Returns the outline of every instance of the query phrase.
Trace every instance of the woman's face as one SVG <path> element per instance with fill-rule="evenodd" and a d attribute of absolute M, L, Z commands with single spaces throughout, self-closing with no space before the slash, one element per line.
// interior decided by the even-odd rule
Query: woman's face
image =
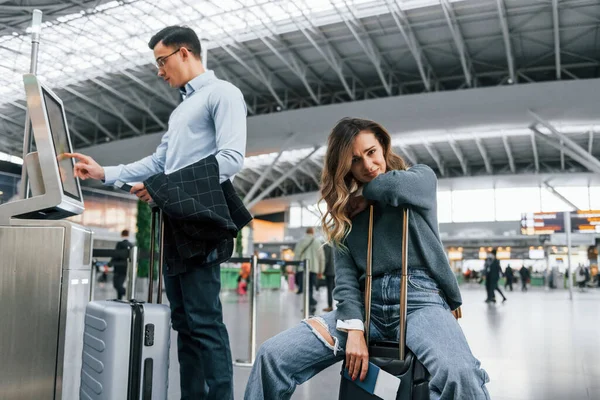
<path fill-rule="evenodd" d="M 377 139 L 374 133 L 367 131 L 362 131 L 354 138 L 352 158 L 351 173 L 358 182 L 365 183 L 369 182 L 380 174 L 386 173 L 386 164 L 383 152 L 383 148 Z"/>

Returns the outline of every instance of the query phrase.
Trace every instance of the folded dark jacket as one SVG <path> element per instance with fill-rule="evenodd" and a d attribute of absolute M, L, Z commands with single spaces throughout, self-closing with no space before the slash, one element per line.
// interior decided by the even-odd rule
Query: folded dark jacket
<path fill-rule="evenodd" d="M 213 250 L 217 249 L 217 259 L 211 259 L 211 265 L 225 261 L 230 258 L 233 247 L 233 239 L 241 229 L 251 221 L 252 217 L 237 194 L 230 180 L 219 183 L 219 168 L 216 158 L 212 155 L 168 175 L 162 173 L 151 177 L 144 182 L 145 186 L 156 205 L 162 210 L 165 221 L 165 232 L 164 239 L 167 268 L 171 271 L 192 258 L 195 265 L 202 264 Z"/>

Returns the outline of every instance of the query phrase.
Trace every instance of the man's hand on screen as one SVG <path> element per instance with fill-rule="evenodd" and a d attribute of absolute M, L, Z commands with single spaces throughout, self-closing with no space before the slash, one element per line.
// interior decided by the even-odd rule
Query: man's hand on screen
<path fill-rule="evenodd" d="M 74 167 L 74 175 L 79 178 L 83 180 L 88 179 L 104 180 L 105 174 L 103 167 L 98 164 L 94 159 L 88 156 L 78 153 L 63 153 L 59 158 L 63 157 L 72 158 L 76 160 Z"/>

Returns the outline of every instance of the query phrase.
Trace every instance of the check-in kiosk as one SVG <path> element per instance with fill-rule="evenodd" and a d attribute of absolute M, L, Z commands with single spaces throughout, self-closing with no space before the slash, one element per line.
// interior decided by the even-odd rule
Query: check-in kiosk
<path fill-rule="evenodd" d="M 29 74 L 24 76 L 27 106 L 37 151 L 24 156 L 32 193 L 30 197 L 0 205 L 0 344 L 0 400 L 69 400 L 78 399 L 83 341 L 84 315 L 90 292 L 91 255 L 93 244 L 92 231 L 63 218 L 82 213 L 84 209 L 80 184 L 73 171 L 74 160 L 61 156 L 72 149 L 64 107 L 59 97 L 37 79 L 35 75 Z"/>

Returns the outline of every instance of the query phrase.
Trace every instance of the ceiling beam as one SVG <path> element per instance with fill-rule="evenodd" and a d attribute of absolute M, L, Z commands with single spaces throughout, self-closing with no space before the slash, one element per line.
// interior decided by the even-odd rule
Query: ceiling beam
<path fill-rule="evenodd" d="M 491 161 L 491 160 L 485 147 L 481 138 L 476 138 L 475 140 L 478 148 L 483 159 L 487 173 L 491 175 L 493 174 L 493 167 Z"/>
<path fill-rule="evenodd" d="M 264 13 L 269 18 L 269 23 L 265 23 L 264 19 L 254 11 L 254 7 L 249 10 L 257 19 L 262 24 L 263 28 L 270 32 L 270 38 L 259 32 L 251 25 L 248 26 L 264 44 L 298 77 L 316 105 L 321 105 L 321 100 L 308 81 L 308 71 L 312 71 L 305 62 L 301 60 L 297 53 L 281 40 L 277 32 L 272 28 L 277 25 L 268 12 L 264 12 L 263 6 L 259 6 Z M 280 48 L 286 49 L 287 53 L 287 57 L 282 54 L 274 45 L 271 41 L 275 42 Z M 321 80 L 312 73 L 314 79 L 322 85 Z"/>
<path fill-rule="evenodd" d="M 129 89 L 128 92 L 130 96 L 135 99 L 139 109 L 143 111 L 155 121 L 163 130 L 167 130 L 167 125 L 151 110 L 149 106 L 145 104 L 136 91 Z"/>
<path fill-rule="evenodd" d="M 382 66 L 385 66 L 389 76 L 390 67 L 385 61 L 374 41 L 356 16 L 348 4 L 344 2 L 346 10 L 342 10 L 331 0 L 329 0 L 331 5 L 334 7 L 352 34 L 367 57 L 371 62 L 388 96 L 392 96 L 392 86 L 388 77 L 386 77 L 386 71 L 384 71 Z"/>
<path fill-rule="evenodd" d="M 159 119 L 140 98 L 135 91 L 129 89 L 130 96 L 127 96 L 105 83 L 96 78 L 91 78 L 90 81 L 94 83 L 109 92 L 113 96 L 124 102 L 129 105 L 134 107 L 141 111 L 145 112 L 160 126 L 164 129 L 166 128 L 166 124 Z M 131 98 L 133 96 L 139 101 L 133 101 Z"/>
<path fill-rule="evenodd" d="M 440 172 L 441 176 L 445 176 L 446 175 L 445 166 L 442 158 L 437 149 L 433 144 L 424 141 L 423 143 L 425 147 L 431 156 L 434 160 Z"/>
<path fill-rule="evenodd" d="M 427 60 L 423 50 L 420 44 L 416 38 L 416 36 L 404 11 L 403 11 L 395 0 L 385 0 L 390 11 L 395 23 L 408 46 L 410 51 L 416 62 L 418 70 L 426 90 L 428 92 L 432 90 L 431 78 L 433 75 L 433 70 Z"/>
<path fill-rule="evenodd" d="M 536 173 L 539 173 L 539 167 L 540 167 L 538 151 L 537 147 L 536 136 L 535 132 L 532 132 L 531 137 L 530 135 L 531 140 L 532 148 L 534 159 L 534 165 Z"/>
<path fill-rule="evenodd" d="M 558 0 L 552 0 L 553 29 L 554 35 L 554 44 L 556 75 L 556 79 L 559 80 L 561 79 L 561 68 L 560 37 L 560 33 L 558 7 Z"/>
<path fill-rule="evenodd" d="M 246 202 L 250 201 L 251 199 L 261 186 L 267 177 L 268 177 L 284 151 L 282 145 L 282 148 L 271 164 L 267 168 L 267 169 L 260 174 L 258 179 L 253 184 L 251 188 L 244 197 L 243 201 Z"/>
<path fill-rule="evenodd" d="M 85 120 L 90 122 L 94 125 L 107 136 L 113 140 L 117 139 L 115 135 L 100 123 L 96 118 L 92 116 L 88 110 L 84 107 L 78 105 L 78 112 L 71 111 L 73 107 L 66 108 L 65 111 L 77 117 L 81 117 L 81 113 L 85 116 Z"/>
<path fill-rule="evenodd" d="M 316 176 L 315 177 L 315 173 L 307 169 L 303 166 L 298 169 L 301 173 L 302 173 L 307 176 L 314 182 L 317 187 L 320 187 L 320 183 Z"/>
<path fill-rule="evenodd" d="M 504 0 L 497 0 L 497 6 L 500 20 L 500 24 L 503 36 L 505 49 L 511 84 L 517 83 L 517 74 L 516 76 L 514 57 L 512 49 L 510 34 L 508 26 L 507 18 L 507 14 L 504 2 Z"/>
<path fill-rule="evenodd" d="M 300 17 L 291 19 L 311 44 L 323 58 L 336 74 L 348 96 L 352 100 L 356 100 L 355 90 L 351 88 L 345 75 L 345 70 L 350 76 L 350 80 L 353 86 L 360 81 L 356 75 L 345 66 L 338 51 L 332 46 L 319 28 L 315 26 L 311 19 L 305 15 L 305 11 L 309 9 L 308 5 L 302 0 L 298 2 L 292 2 L 293 6 L 300 12 Z M 302 3 L 303 7 L 299 7 L 298 3 Z M 321 44 L 317 43 L 318 40 Z"/>
<path fill-rule="evenodd" d="M 583 157 L 575 151 L 568 147 L 563 146 L 562 148 L 567 155 L 580 164 L 591 171 L 600 174 L 600 161 L 596 159 L 591 161 L 587 158 Z M 554 138 L 539 131 L 535 125 L 531 125 L 530 129 L 532 133 L 537 139 L 559 151 L 561 150 L 561 147 L 559 139 Z"/>
<path fill-rule="evenodd" d="M 509 162 L 509 166 L 512 173 L 515 174 L 516 172 L 516 168 L 513 155 L 512 150 L 508 141 L 508 137 L 504 135 L 503 134 L 502 139 L 503 143 L 507 156 Z"/>
<path fill-rule="evenodd" d="M 77 129 L 74 126 L 74 122 L 71 122 L 68 127 L 69 131 L 74 133 L 76 137 L 77 137 L 83 141 L 86 145 L 91 145 L 92 143 L 92 141 L 90 140 Z"/>
<path fill-rule="evenodd" d="M 179 103 L 172 97 L 168 96 L 168 97 L 157 95 L 157 89 L 152 87 L 147 83 L 133 74 L 126 70 L 122 70 L 120 73 L 139 86 L 144 89 L 162 102 L 169 106 L 177 107 Z"/>
<path fill-rule="evenodd" d="M 83 101 L 99 110 L 104 112 L 112 116 L 112 117 L 119 118 L 119 115 L 115 114 L 113 110 L 108 108 L 96 100 L 92 99 L 71 87 L 67 86 L 62 89 L 78 99 Z"/>
<path fill-rule="evenodd" d="M 247 209 L 250 209 L 256 205 L 260 201 L 272 192 L 276 188 L 287 178 L 293 174 L 299 168 L 315 153 L 319 150 L 319 147 L 315 147 L 310 153 L 301 160 L 296 163 L 296 164 L 277 179 L 269 186 L 249 202 L 245 202 Z"/>
<path fill-rule="evenodd" d="M 588 153 L 591 154 L 592 154 L 593 146 L 594 135 L 594 131 L 592 128 L 589 132 L 588 147 Z"/>
<path fill-rule="evenodd" d="M 456 141 L 452 139 L 448 141 L 452 149 L 460 163 L 462 171 L 463 171 L 463 175 L 467 176 L 469 173 L 469 166 L 467 160 L 464 155 L 460 147 Z"/>
<path fill-rule="evenodd" d="M 306 192 L 306 186 L 298 180 L 296 174 L 291 174 L 287 179 L 291 180 L 295 185 L 301 192 Z M 285 183 L 285 181 L 279 186 L 280 190 L 281 190 Z M 283 171 L 279 170 L 276 171 L 281 174 L 283 173 Z"/>
<path fill-rule="evenodd" d="M 254 67 L 250 65 L 231 49 L 230 46 L 216 39 L 212 38 L 218 45 L 243 67 L 256 79 L 265 86 L 282 109 L 286 109 L 287 106 L 275 89 L 272 82 L 275 75 L 272 71 L 262 67 L 255 56 L 250 55 L 250 59 L 253 63 Z"/>
<path fill-rule="evenodd" d="M 253 185 L 255 181 L 254 180 L 247 177 L 244 174 L 246 170 L 244 169 L 235 175 L 235 179 L 233 181 L 235 186 L 237 180 L 242 181 L 250 185 Z"/>
<path fill-rule="evenodd" d="M 11 123 L 23 129 L 24 127 L 24 122 L 20 122 L 13 118 L 8 116 L 1 113 L 0 114 L 0 119 Z"/>
<path fill-rule="evenodd" d="M 216 57 L 211 57 L 211 64 L 215 63 L 216 67 L 212 69 L 214 70 L 219 69 L 219 74 L 221 74 L 225 80 L 233 84 L 241 90 L 241 83 L 247 87 L 253 92 L 256 93 L 255 89 L 250 85 L 237 76 L 232 73 L 231 70 L 226 67 L 217 60 Z M 252 115 L 256 114 L 256 107 L 252 105 L 248 102 L 244 95 L 244 100 L 246 104 L 247 111 Z"/>
<path fill-rule="evenodd" d="M 553 136 L 557 138 L 564 146 L 576 153 L 583 159 L 587 160 L 587 162 L 597 166 L 600 168 L 600 161 L 584 149 L 571 139 L 556 129 L 554 126 L 531 110 L 529 110 L 530 115 L 532 115 L 536 120 L 539 123 L 545 127 L 551 132 Z"/>
<path fill-rule="evenodd" d="M 472 87 L 474 84 L 474 77 L 471 59 L 467 53 L 465 42 L 452 7 L 448 0 L 441 0 L 441 5 L 449 28 L 460 57 L 461 64 L 465 77 L 465 82 L 468 87 Z"/>
<path fill-rule="evenodd" d="M 406 159 L 413 165 L 414 165 L 418 164 L 418 160 L 413 150 L 407 146 L 403 145 L 398 146 L 398 147 L 403 154 Z"/>
<path fill-rule="evenodd" d="M 291 174 L 287 179 L 291 180 L 295 185 L 301 192 L 305 192 L 306 190 L 305 186 L 301 183 L 298 180 L 295 175 L 296 174 Z M 275 171 L 281 175 L 285 172 L 282 170 L 277 166 L 276 167 L 275 165 L 274 170 Z M 285 181 L 278 186 L 280 190 L 283 190 L 283 187 L 285 183 Z"/>
<path fill-rule="evenodd" d="M 112 109 L 115 116 L 116 114 L 118 118 L 124 123 L 137 135 L 142 135 L 142 131 L 138 128 L 130 121 L 125 116 L 120 110 L 118 110 L 116 106 L 112 104 L 112 102 L 108 100 L 102 95 L 100 95 L 100 96 L 106 105 L 108 107 Z"/>
<path fill-rule="evenodd" d="M 108 114 L 122 121 L 132 129 L 136 134 L 140 135 L 141 131 L 136 127 L 109 101 L 104 100 L 104 104 L 92 99 L 76 90 L 70 87 L 65 87 L 62 89 L 79 99 Z"/>
<path fill-rule="evenodd" d="M 549 181 L 544 181 L 543 184 L 549 191 L 561 200 L 569 205 L 579 212 L 580 208 L 564 196 L 559 192 L 551 185 L 547 182 Z"/>
<path fill-rule="evenodd" d="M 560 157 L 561 171 L 564 171 L 565 169 L 565 158 L 564 147 L 564 143 L 561 139 L 560 144 L 560 149 L 561 147 L 560 153 Z"/>

